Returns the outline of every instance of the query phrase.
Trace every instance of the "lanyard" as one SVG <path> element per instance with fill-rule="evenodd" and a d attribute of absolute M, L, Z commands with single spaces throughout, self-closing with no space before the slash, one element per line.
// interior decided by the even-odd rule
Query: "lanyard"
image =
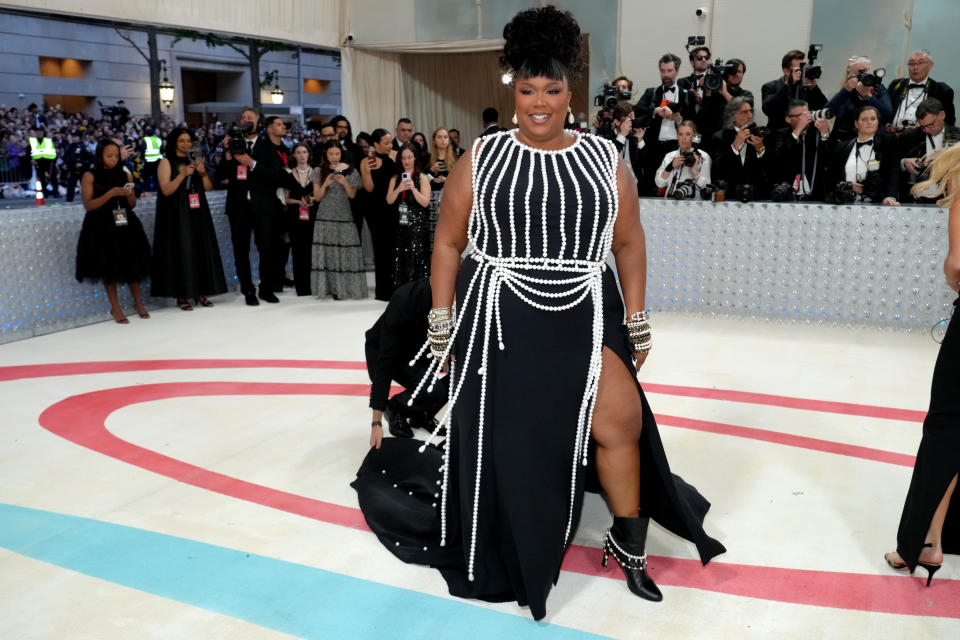
<path fill-rule="evenodd" d="M 281 158 L 286 168 L 289 168 L 288 160 L 286 154 L 279 150 L 277 150 L 277 153 Z"/>

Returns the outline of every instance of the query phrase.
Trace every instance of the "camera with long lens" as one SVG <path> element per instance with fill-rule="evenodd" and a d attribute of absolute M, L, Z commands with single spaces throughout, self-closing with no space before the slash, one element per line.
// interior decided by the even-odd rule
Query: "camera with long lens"
<path fill-rule="evenodd" d="M 795 200 L 795 192 L 791 183 L 786 182 L 775 184 L 770 193 L 770 200 L 774 202 L 789 202 Z"/>
<path fill-rule="evenodd" d="M 871 73 L 865 70 L 859 71 L 856 76 L 860 83 L 865 86 L 873 88 L 882 84 L 883 78 L 885 75 L 885 69 L 880 68 Z"/>
<path fill-rule="evenodd" d="M 732 75 L 736 73 L 739 67 L 737 63 L 726 62 L 722 59 L 717 59 L 706 69 L 704 80 L 704 89 L 712 91 L 719 91 L 722 87 L 725 76 Z"/>
<path fill-rule="evenodd" d="M 831 110 L 827 108 L 823 108 L 810 112 L 812 117 L 812 122 L 822 118 L 828 120 L 834 117 L 835 113 Z"/>
<path fill-rule="evenodd" d="M 678 183 L 671 194 L 674 199 L 679 200 L 691 199 L 696 195 L 697 189 L 695 183 L 691 180 L 685 180 Z"/>
<path fill-rule="evenodd" d="M 816 80 L 822 77 L 822 67 L 815 64 L 817 57 L 823 48 L 823 44 L 810 44 L 808 51 L 804 71 L 804 75 L 807 79 Z"/>
<path fill-rule="evenodd" d="M 233 123 L 228 131 L 229 141 L 228 147 L 225 151 L 229 151 L 232 155 L 247 154 L 246 138 L 253 132 L 253 124 L 249 122 Z"/>
<path fill-rule="evenodd" d="M 618 87 L 605 83 L 599 94 L 594 97 L 594 105 L 608 111 L 613 109 L 621 100 L 630 100 L 632 94 L 628 91 L 621 91 Z"/>
<path fill-rule="evenodd" d="M 852 183 L 848 181 L 844 181 L 839 183 L 831 193 L 827 194 L 825 201 L 836 204 L 845 204 L 854 202 L 857 194 L 854 192 Z"/>

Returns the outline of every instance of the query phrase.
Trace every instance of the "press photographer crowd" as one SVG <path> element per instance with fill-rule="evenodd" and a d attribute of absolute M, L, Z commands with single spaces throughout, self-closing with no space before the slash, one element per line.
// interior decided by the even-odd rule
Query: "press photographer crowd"
<path fill-rule="evenodd" d="M 657 61 L 661 83 L 635 94 L 632 80 L 623 76 L 604 86 L 593 102 L 600 109 L 594 122 L 595 132 L 613 140 L 634 172 L 641 197 L 701 198 L 705 200 L 859 202 L 889 205 L 932 203 L 932 199 L 912 197 L 910 191 L 929 163 L 960 138 L 960 131 L 955 126 L 954 91 L 947 85 L 930 78 L 934 63 L 931 53 L 921 50 L 910 53 L 907 66 L 909 77 L 886 81 L 884 69 L 874 69 L 869 58 L 850 57 L 841 82 L 830 98 L 823 88 L 822 68 L 815 63 L 823 47 L 811 44 L 807 52 L 792 49 L 782 57 L 782 77 L 762 84 L 760 102 L 742 86 L 747 64 L 739 58 L 715 59 L 702 36 L 692 36 L 686 45 L 691 74 L 682 77 L 682 58 L 668 52 Z M 755 123 L 756 108 L 766 116 L 767 126 Z"/>
<path fill-rule="evenodd" d="M 226 291 L 226 281 L 205 191 L 224 188 L 237 276 L 246 304 L 276 303 L 284 285 L 300 294 L 343 299 L 368 297 L 365 253 L 373 253 L 376 299 L 387 301 L 398 287 L 429 275 L 432 240 L 446 177 L 464 152 L 459 131 L 436 126 L 428 138 L 405 116 L 392 128 L 355 133 L 344 115 L 306 127 L 245 108 L 235 122 L 214 122 L 195 127 L 165 119 L 133 118 L 122 101 L 102 108 L 100 117 L 31 105 L 25 110 L 0 107 L 0 189 L 4 198 L 55 196 L 73 203 L 78 193 L 87 211 L 77 253 L 77 279 L 106 282 L 114 320 L 127 323 L 116 296 L 116 283 L 128 283 L 142 318 L 149 315 L 140 303 L 139 282 L 150 275 L 152 296 L 172 297 L 183 311 L 214 304 L 206 297 Z M 597 111 L 591 132 L 612 140 L 634 174 L 640 196 L 682 199 L 900 204 L 933 202 L 910 194 L 930 162 L 960 138 L 955 121 L 953 89 L 930 77 L 935 62 L 927 50 L 909 54 L 908 77 L 885 82 L 884 69 L 874 69 L 869 58 L 851 57 L 832 97 L 824 93 L 819 44 L 782 56 L 782 76 L 761 85 L 760 100 L 742 86 L 748 65 L 739 58 L 716 59 L 700 35 L 686 43 L 689 76 L 680 57 L 667 52 L 657 62 L 661 84 L 635 92 L 631 79 L 622 76 L 605 85 L 593 101 Z M 152 249 L 134 210 L 139 198 L 157 199 L 156 223 Z M 464 141 L 501 131 L 499 113 L 493 107 L 483 110 L 478 126 Z M 252 236 L 260 258 L 260 288 L 254 286 L 248 257 Z M 755 123 L 757 107 L 766 115 L 766 127 Z M 586 130 L 587 122 L 572 119 L 567 126 Z"/>

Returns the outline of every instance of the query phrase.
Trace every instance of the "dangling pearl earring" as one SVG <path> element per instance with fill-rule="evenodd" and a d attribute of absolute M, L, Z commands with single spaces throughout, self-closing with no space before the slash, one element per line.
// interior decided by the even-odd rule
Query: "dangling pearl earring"
<path fill-rule="evenodd" d="M 518 120 L 516 112 L 515 112 L 512 117 L 512 122 L 514 125 L 518 125 Z"/>
<path fill-rule="evenodd" d="M 568 115 L 566 119 L 568 124 L 571 125 L 575 124 L 575 119 L 570 106 L 568 104 Z"/>

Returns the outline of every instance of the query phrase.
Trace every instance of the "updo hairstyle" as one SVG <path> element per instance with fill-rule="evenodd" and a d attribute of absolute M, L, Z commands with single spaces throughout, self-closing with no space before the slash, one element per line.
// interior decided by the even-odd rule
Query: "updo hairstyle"
<path fill-rule="evenodd" d="M 545 77 L 554 80 L 566 79 L 571 83 L 578 79 L 584 68 L 580 45 L 581 31 L 577 22 L 569 11 L 562 11 L 551 5 L 520 11 L 503 29 L 505 44 L 499 62 L 503 71 L 512 75 L 515 82 L 519 78 Z"/>

